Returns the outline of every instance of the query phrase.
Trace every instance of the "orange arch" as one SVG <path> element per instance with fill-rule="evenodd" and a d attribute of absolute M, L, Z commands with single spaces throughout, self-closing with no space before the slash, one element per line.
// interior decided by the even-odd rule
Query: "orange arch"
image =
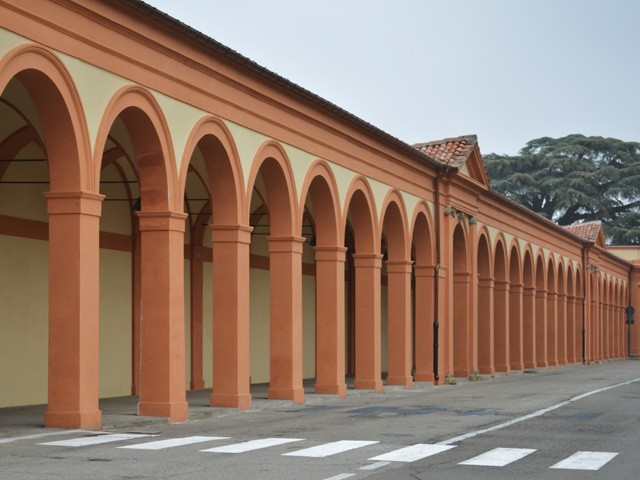
<path fill-rule="evenodd" d="M 389 260 L 406 260 L 410 258 L 410 249 L 408 239 L 408 224 L 407 220 L 406 207 L 401 195 L 397 190 L 393 189 L 388 192 L 383 203 L 379 224 L 381 227 L 381 232 L 386 227 L 387 231 L 386 233 L 388 246 Z"/>
<path fill-rule="evenodd" d="M 189 164 L 192 156 L 201 141 L 211 138 L 215 140 L 207 147 L 210 151 L 210 155 L 205 155 L 205 163 L 207 170 L 215 214 L 212 222 L 219 224 L 240 224 L 245 207 L 244 183 L 242 169 L 237 148 L 231 133 L 223 121 L 217 118 L 208 116 L 198 121 L 193 128 L 188 138 L 182 159 L 179 175 L 179 187 L 178 194 L 179 198 L 184 197 Z M 215 208 L 219 205 L 223 205 L 223 208 Z"/>
<path fill-rule="evenodd" d="M 293 174 L 288 156 L 280 144 L 272 140 L 268 140 L 259 147 L 254 157 L 248 179 L 248 184 L 245 196 L 245 220 L 248 224 L 250 217 L 250 208 L 253 191 L 258 175 L 261 171 L 267 190 L 267 200 L 270 211 L 277 212 L 277 214 L 270 216 L 271 230 L 271 235 L 286 236 L 300 235 L 301 231 L 296 231 L 296 221 L 298 209 L 296 202 L 297 198 Z"/>
<path fill-rule="evenodd" d="M 410 238 L 413 243 L 416 253 L 416 258 L 415 260 L 417 265 L 430 265 L 435 257 L 435 249 L 432 224 L 433 225 L 431 213 L 426 203 L 422 201 L 417 204 L 413 212 L 410 230 Z"/>
<path fill-rule="evenodd" d="M 316 160 L 308 170 L 302 187 L 299 202 L 300 207 L 296 221 L 296 231 L 302 231 L 304 207 L 307 196 L 311 194 L 316 225 L 322 228 L 316 228 L 317 241 L 319 246 L 334 246 L 343 244 L 343 240 L 340 236 L 340 221 L 339 196 L 335 177 L 328 163 L 323 160 Z"/>
<path fill-rule="evenodd" d="M 375 239 L 379 238 L 376 210 L 370 185 L 364 177 L 358 176 L 352 180 L 346 196 L 343 212 L 342 232 L 340 236 L 344 237 L 347 222 L 350 209 L 353 209 L 353 214 L 351 220 L 354 232 L 356 246 L 356 250 L 360 253 L 379 253 L 380 249 L 380 244 Z"/>
<path fill-rule="evenodd" d="M 100 125 L 94 150 L 94 189 L 99 190 L 100 174 L 102 157 L 107 138 L 113 124 L 118 117 L 127 116 L 125 122 L 130 131 L 138 161 L 137 169 L 139 173 L 142 202 L 144 210 L 169 210 L 179 212 L 183 211 L 182 199 L 178 194 L 179 190 L 176 165 L 170 133 L 164 114 L 152 94 L 145 89 L 137 86 L 126 86 L 117 91 L 107 105 Z"/>
<path fill-rule="evenodd" d="M 33 45 L 18 46 L 6 54 L 0 62 L 0 92 L 4 91 L 9 82 L 14 78 L 19 78 L 32 96 L 42 122 L 49 163 L 51 187 L 51 191 L 82 191 L 97 192 L 91 182 L 92 175 L 91 150 L 85 116 L 79 96 L 71 75 L 62 62 L 51 52 L 41 47 Z"/>
<path fill-rule="evenodd" d="M 489 279 L 493 276 L 493 254 L 490 236 L 488 230 L 483 226 L 478 232 L 476 246 L 476 259 L 478 263 L 478 274 L 485 273 Z M 481 245 L 485 244 L 486 249 L 482 254 L 486 254 L 486 260 L 481 255 Z M 483 263 L 486 261 L 487 265 L 481 265 L 481 261 Z"/>

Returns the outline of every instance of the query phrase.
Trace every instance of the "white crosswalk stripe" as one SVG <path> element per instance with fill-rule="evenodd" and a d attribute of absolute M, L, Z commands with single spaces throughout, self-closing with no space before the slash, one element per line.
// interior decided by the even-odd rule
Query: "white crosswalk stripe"
<path fill-rule="evenodd" d="M 537 450 L 533 449 L 508 448 L 497 448 L 488 452 L 459 463 L 461 465 L 488 466 L 502 467 L 519 460 L 531 454 Z"/>
<path fill-rule="evenodd" d="M 287 453 L 282 455 L 289 456 L 308 457 L 321 458 L 334 455 L 378 443 L 378 441 L 361 441 L 343 440 L 341 441 L 333 442 Z"/>
<path fill-rule="evenodd" d="M 266 438 L 264 439 L 260 439 L 233 444 L 201 450 L 201 452 L 222 453 L 228 453 L 237 454 L 285 444 L 295 442 L 301 441 L 304 439 L 288 438 Z"/>
<path fill-rule="evenodd" d="M 124 449 L 149 450 L 161 450 L 176 447 L 211 441 L 228 439 L 230 437 L 200 436 L 189 436 L 191 437 L 174 438 L 138 444 L 122 446 L 117 448 Z"/>
<path fill-rule="evenodd" d="M 399 449 L 385 454 L 370 458 L 368 460 L 377 461 L 405 462 L 409 463 L 449 450 L 456 447 L 455 445 L 444 445 L 422 444 L 416 444 L 411 446 Z"/>
<path fill-rule="evenodd" d="M 140 434 L 102 434 L 104 435 L 88 436 L 75 438 L 64 440 L 41 443 L 39 445 L 74 447 L 80 447 L 97 445 L 133 439 L 155 436 L 156 435 Z"/>
<path fill-rule="evenodd" d="M 580 451 L 550 467 L 552 469 L 586 470 L 597 471 L 618 455 L 618 453 L 612 452 L 602 452 Z"/>

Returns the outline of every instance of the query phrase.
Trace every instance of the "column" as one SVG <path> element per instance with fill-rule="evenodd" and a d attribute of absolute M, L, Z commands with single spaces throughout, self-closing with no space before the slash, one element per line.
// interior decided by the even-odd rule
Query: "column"
<path fill-rule="evenodd" d="M 315 392 L 321 394 L 334 394 L 343 399 L 348 394 L 345 379 L 345 283 L 344 278 L 346 253 L 347 249 L 343 247 L 323 247 L 317 246 L 315 250 L 316 272 L 316 367 L 316 379 Z"/>
<path fill-rule="evenodd" d="M 210 225 L 213 252 L 212 261 L 212 281 L 213 285 L 212 298 L 213 328 L 213 386 L 210 402 L 210 406 L 229 407 L 245 410 L 251 408 L 250 379 L 250 286 L 249 260 L 252 227 L 238 225 Z"/>
<path fill-rule="evenodd" d="M 170 422 L 182 422 L 187 420 L 188 412 L 185 389 L 185 335 L 184 312 L 184 248 L 185 214 L 172 212 L 138 212 L 141 236 L 141 319 L 141 361 L 139 415 L 168 417 Z"/>
<path fill-rule="evenodd" d="M 203 253 L 201 247 L 192 244 L 190 259 L 190 334 L 191 356 L 190 360 L 191 370 L 190 389 L 195 390 L 204 389 L 203 364 Z"/>
<path fill-rule="evenodd" d="M 558 320 L 557 316 L 558 302 L 558 296 L 556 292 L 547 292 L 547 357 L 549 366 L 558 366 Z"/>
<path fill-rule="evenodd" d="M 576 321 L 576 297 L 571 295 L 567 296 L 567 303 L 565 328 L 566 332 L 566 341 L 567 363 L 575 363 L 579 361 L 576 348 L 577 342 L 576 334 L 577 336 Z"/>
<path fill-rule="evenodd" d="M 355 300 L 356 306 L 356 373 L 354 383 L 355 389 L 367 389 L 379 392 L 383 391 L 381 375 L 381 277 L 382 255 L 376 254 L 354 254 L 354 262 L 356 282 Z"/>
<path fill-rule="evenodd" d="M 101 413 L 98 406 L 99 388 L 99 225 L 103 196 L 84 192 L 46 192 L 49 221 L 49 354 L 48 381 L 48 405 L 44 420 L 45 427 L 66 428 L 101 429 Z"/>
<path fill-rule="evenodd" d="M 523 349 L 523 294 L 523 284 L 511 284 L 509 291 L 509 351 L 510 365 L 513 370 L 524 370 Z"/>
<path fill-rule="evenodd" d="M 470 319 L 471 315 L 470 308 L 471 274 L 467 272 L 454 272 L 453 278 L 453 372 L 455 377 L 468 377 L 472 367 L 473 349 L 470 343 L 473 336 Z"/>
<path fill-rule="evenodd" d="M 433 332 L 434 310 L 434 268 L 430 266 L 415 265 L 414 269 L 415 283 L 415 333 L 415 381 L 422 382 L 432 382 L 434 379 L 433 364 Z"/>
<path fill-rule="evenodd" d="M 412 366 L 412 339 L 411 316 L 411 283 L 412 261 L 387 261 L 388 293 L 388 370 L 387 385 L 401 385 L 412 389 L 413 379 L 411 374 Z"/>
<path fill-rule="evenodd" d="M 302 269 L 301 260 L 304 238 L 296 237 L 269 237 L 270 275 L 270 383 L 268 394 L 270 399 L 288 399 L 299 405 L 304 402 L 304 392 L 302 382 Z"/>
<path fill-rule="evenodd" d="M 478 365 L 480 373 L 495 376 L 494 351 L 495 347 L 494 330 L 494 279 L 490 278 L 479 278 L 478 283 L 477 309 L 478 321 Z"/>
<path fill-rule="evenodd" d="M 523 291 L 523 346 L 524 368 L 536 368 L 537 365 L 536 360 L 536 291 L 535 287 L 525 287 Z"/>
<path fill-rule="evenodd" d="M 544 368 L 548 367 L 547 328 L 547 291 L 545 290 L 536 289 L 536 334 L 535 338 L 536 344 L 536 362 L 538 367 Z"/>
<path fill-rule="evenodd" d="M 510 342 L 509 321 L 510 283 L 507 281 L 496 281 L 494 289 L 494 358 L 495 370 L 509 374 L 511 370 L 510 363 Z"/>

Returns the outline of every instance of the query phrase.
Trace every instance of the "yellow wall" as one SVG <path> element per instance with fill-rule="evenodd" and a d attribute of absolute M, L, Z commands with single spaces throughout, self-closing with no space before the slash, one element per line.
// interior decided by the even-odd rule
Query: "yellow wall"
<path fill-rule="evenodd" d="M 100 334 L 99 358 L 100 364 L 100 397 L 113 397 L 130 395 L 132 382 L 132 294 L 131 271 L 131 253 L 119 251 L 100 249 Z"/>
<path fill-rule="evenodd" d="M 212 388 L 213 352 L 213 332 L 212 309 L 212 263 L 206 261 L 203 265 L 203 371 L 205 386 L 207 388 Z"/>
<path fill-rule="evenodd" d="M 48 327 L 48 242 L 0 235 L 0 313 L 0 407 L 47 403 Z"/>
<path fill-rule="evenodd" d="M 190 260 L 184 260 L 184 293 L 185 315 L 184 319 L 185 323 L 185 389 L 189 390 L 190 386 L 191 364 L 190 359 L 191 355 L 190 326 L 190 289 Z"/>
<path fill-rule="evenodd" d="M 316 337 L 315 306 L 315 276 L 303 276 L 302 283 L 303 334 L 303 378 L 315 378 L 315 345 Z"/>
<path fill-rule="evenodd" d="M 251 269 L 250 276 L 250 343 L 251 347 L 250 372 L 252 383 L 265 383 L 269 382 L 269 307 L 270 303 L 269 292 L 269 270 Z"/>

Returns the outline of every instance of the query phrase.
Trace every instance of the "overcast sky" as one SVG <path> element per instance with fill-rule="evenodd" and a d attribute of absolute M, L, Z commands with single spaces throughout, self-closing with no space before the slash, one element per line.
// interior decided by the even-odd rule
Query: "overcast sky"
<path fill-rule="evenodd" d="M 632 0 L 223 0 L 146 0 L 150 4 L 224 44 L 278 74 L 332 102 L 409 144 L 472 133 L 478 134 L 481 152 L 515 154 L 529 140 L 545 136 L 557 137 L 577 133 L 640 141 L 640 1 Z"/>

